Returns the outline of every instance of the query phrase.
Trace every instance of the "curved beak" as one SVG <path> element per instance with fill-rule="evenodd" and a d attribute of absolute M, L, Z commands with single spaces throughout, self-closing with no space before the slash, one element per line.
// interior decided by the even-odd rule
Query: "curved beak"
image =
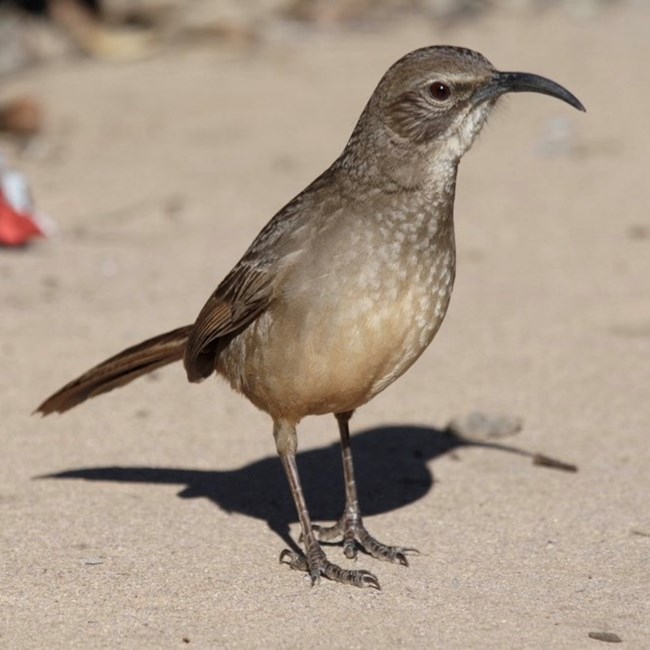
<path fill-rule="evenodd" d="M 497 98 L 504 94 L 511 92 L 534 92 L 548 95 L 564 101 L 578 110 L 585 112 L 586 110 L 582 103 L 571 93 L 567 89 L 553 81 L 544 77 L 534 74 L 518 72 L 497 72 L 489 81 L 475 92 L 472 100 L 475 105 Z"/>

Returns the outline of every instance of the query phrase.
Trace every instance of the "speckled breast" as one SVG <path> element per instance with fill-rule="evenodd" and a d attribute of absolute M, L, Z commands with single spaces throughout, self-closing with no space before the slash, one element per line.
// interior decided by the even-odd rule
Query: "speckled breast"
<path fill-rule="evenodd" d="M 328 242 L 325 237 L 320 248 L 304 258 L 300 272 L 294 272 L 282 295 L 221 354 L 217 369 L 227 377 L 234 388 L 246 394 L 252 402 L 275 417 L 297 420 L 306 415 L 348 411 L 359 407 L 385 388 L 407 370 L 428 346 L 441 324 L 448 306 L 454 278 L 455 260 L 453 229 L 450 223 L 442 226 L 396 228 L 394 224 L 381 224 L 368 236 L 360 234 L 359 242 L 354 242 L 355 232 L 349 233 L 345 248 L 339 240 Z M 328 250 L 338 251 L 336 255 L 326 255 Z"/>

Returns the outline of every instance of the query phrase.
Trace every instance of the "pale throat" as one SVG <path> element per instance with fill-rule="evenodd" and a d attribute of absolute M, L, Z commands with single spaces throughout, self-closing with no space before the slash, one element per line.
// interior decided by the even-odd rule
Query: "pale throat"
<path fill-rule="evenodd" d="M 457 164 L 460 159 L 470 148 L 482 130 L 494 105 L 494 102 L 486 102 L 472 109 L 458 120 L 452 131 L 447 133 L 444 141 L 444 145 L 441 152 L 446 159 L 451 160 L 455 160 Z"/>

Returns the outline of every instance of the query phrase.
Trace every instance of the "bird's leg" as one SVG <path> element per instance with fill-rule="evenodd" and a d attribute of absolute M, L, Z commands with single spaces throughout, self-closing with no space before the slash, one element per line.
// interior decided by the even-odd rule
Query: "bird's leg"
<path fill-rule="evenodd" d="M 295 426 L 285 421 L 279 421 L 274 423 L 274 435 L 278 452 L 289 484 L 290 489 L 298 514 L 302 530 L 301 538 L 305 549 L 305 554 L 301 555 L 287 549 L 283 550 L 280 556 L 280 562 L 288 564 L 293 569 L 309 572 L 312 586 L 320 581 L 321 575 L 333 581 L 360 587 L 370 587 L 381 589 L 378 580 L 372 573 L 362 570 L 350 570 L 344 569 L 328 561 L 315 535 L 301 485 L 296 462 L 296 453 L 297 443 Z"/>
<path fill-rule="evenodd" d="M 342 537 L 344 553 L 350 559 L 356 558 L 358 546 L 375 558 L 408 566 L 407 554 L 418 553 L 416 549 L 398 546 L 389 546 L 378 541 L 368 533 L 363 523 L 358 498 L 350 443 L 349 422 L 353 412 L 336 414 L 340 434 L 346 498 L 345 508 L 342 517 L 331 527 L 312 526 L 320 541 L 333 541 Z"/>

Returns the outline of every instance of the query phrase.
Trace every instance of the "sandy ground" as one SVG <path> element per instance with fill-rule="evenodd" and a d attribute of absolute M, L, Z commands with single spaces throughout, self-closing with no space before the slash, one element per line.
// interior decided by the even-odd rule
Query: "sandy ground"
<path fill-rule="evenodd" d="M 0 467 L 0 646 L 8 648 L 326 647 L 331 648 L 597 648 L 592 632 L 617 634 L 629 648 L 650 648 L 650 444 L 650 222 L 647 215 L 649 11 L 638 2 L 583 21 L 553 12 L 532 20 L 505 13 L 443 32 L 416 21 L 361 33 L 329 32 L 272 43 L 253 53 L 205 47 L 177 49 L 138 64 L 115 66 L 77 60 L 28 72 L 4 85 L 6 91 L 36 91 L 48 109 L 48 130 L 38 144 L 14 162 L 30 176 L 40 206 L 58 219 L 60 235 L 24 251 L 0 251 L 0 410 L 3 452 Z M 456 211 L 459 270 L 450 312 L 433 346 L 405 377 L 357 414 L 353 421 L 361 494 L 370 530 L 382 540 L 420 548 L 409 569 L 361 557 L 356 565 L 376 572 L 384 590 L 359 590 L 324 581 L 315 589 L 277 560 L 289 532 L 297 540 L 296 519 L 274 450 L 269 419 L 218 381 L 190 387 L 178 365 L 59 417 L 40 419 L 29 414 L 42 398 L 83 369 L 133 342 L 192 320 L 206 298 L 268 218 L 336 157 L 377 80 L 391 62 L 411 48 L 448 41 L 483 51 L 498 67 L 544 73 L 571 88 L 589 108 L 586 116 L 542 95 L 510 96 L 461 166 Z M 300 464 L 315 520 L 333 520 L 343 503 L 334 419 L 310 418 L 302 423 Z M 482 446 L 442 433 L 450 419 L 478 410 L 523 418 L 520 434 Z M 547 454 L 580 466 L 576 474 L 540 467 L 498 445 Z M 347 565 L 337 546 L 328 555 Z"/>

